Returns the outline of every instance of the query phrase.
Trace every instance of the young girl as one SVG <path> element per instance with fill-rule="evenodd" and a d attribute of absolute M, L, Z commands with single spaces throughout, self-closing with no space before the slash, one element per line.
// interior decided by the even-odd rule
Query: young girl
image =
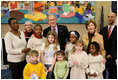
<path fill-rule="evenodd" d="M 66 55 L 67 60 L 68 59 L 69 51 L 70 53 L 72 49 L 77 40 L 79 39 L 80 35 L 77 31 L 70 31 L 69 34 L 69 41 L 70 39 L 69 43 L 67 43 L 65 51 Z"/>
<path fill-rule="evenodd" d="M 69 68 L 67 66 L 67 61 L 64 59 L 66 59 L 65 52 L 61 50 L 60 50 L 56 52 L 56 55 L 57 61 L 54 68 L 54 73 L 55 79 L 66 79 L 68 75 L 69 71 Z"/>
<path fill-rule="evenodd" d="M 33 50 L 37 50 L 39 54 L 38 62 L 39 60 L 40 62 L 40 52 L 42 44 L 43 43 L 45 42 L 45 39 L 42 35 L 42 26 L 40 24 L 36 24 L 34 27 L 34 33 L 28 41 L 27 47 L 32 49 Z M 27 63 L 28 61 L 28 55 L 27 57 Z"/>
<path fill-rule="evenodd" d="M 53 70 L 54 65 L 56 61 L 56 55 L 54 55 L 55 52 L 61 49 L 60 48 L 60 47 L 58 43 L 57 36 L 55 31 L 49 31 L 46 37 L 47 39 L 46 38 L 46 43 L 44 43 L 42 44 L 41 55 L 41 62 L 45 65 L 45 69 L 48 73 L 47 72 L 47 77 L 45 78 L 50 79 L 54 79 Z"/>
<path fill-rule="evenodd" d="M 25 33 L 24 31 L 25 37 L 32 37 L 30 36 L 34 33 L 32 27 L 33 29 L 33 25 L 32 22 L 28 21 L 26 21 L 24 26 L 25 28 Z"/>
<path fill-rule="evenodd" d="M 99 50 L 100 48 L 98 43 L 96 42 L 91 42 L 90 45 L 89 50 L 91 54 L 88 55 L 89 66 L 86 70 L 87 75 L 88 73 L 88 78 L 91 79 L 103 79 L 103 75 L 102 74 L 105 68 L 105 66 L 102 61 L 103 61 L 103 57 L 99 54 Z"/>
<path fill-rule="evenodd" d="M 38 59 L 37 61 L 39 55 L 38 51 L 34 50 L 32 50 L 31 52 L 30 50 L 29 57 L 29 62 L 25 67 L 23 73 L 23 78 L 26 79 L 46 79 L 46 76 L 43 64 L 39 62 L 38 63 Z"/>
<path fill-rule="evenodd" d="M 70 78 L 71 79 L 85 79 L 86 78 L 85 75 L 85 69 L 87 68 L 88 64 L 88 57 L 86 52 L 81 50 L 83 49 L 83 45 L 82 41 L 78 40 L 80 41 L 77 41 L 72 49 L 72 50 L 69 55 L 68 63 L 68 67 L 71 67 Z"/>

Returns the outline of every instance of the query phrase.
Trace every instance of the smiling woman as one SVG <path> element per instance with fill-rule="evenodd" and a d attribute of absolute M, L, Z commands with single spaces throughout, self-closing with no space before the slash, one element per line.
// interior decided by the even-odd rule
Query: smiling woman
<path fill-rule="evenodd" d="M 23 78 L 22 73 L 23 73 L 23 69 L 26 63 L 25 58 L 25 53 L 29 52 L 30 50 L 30 48 L 25 48 L 26 44 L 24 33 L 21 31 L 19 31 L 19 25 L 16 19 L 17 18 L 10 18 L 8 21 L 9 27 L 10 25 L 11 30 L 6 33 L 5 38 L 5 44 L 7 55 L 7 59 L 9 63 L 9 66 L 11 70 L 12 78 L 15 79 L 21 79 Z"/>
<path fill-rule="evenodd" d="M 86 48 L 88 48 L 88 44 L 91 42 L 95 41 L 99 43 L 100 47 L 100 54 L 105 58 L 106 53 L 104 49 L 103 40 L 102 34 L 101 36 L 99 33 L 95 32 L 96 27 L 96 23 L 92 20 L 91 19 L 87 21 L 85 25 L 86 25 L 86 29 L 88 30 L 88 34 L 87 32 L 86 34 L 82 36 L 82 40 L 84 44 L 84 49 L 89 55 L 89 50 Z"/>

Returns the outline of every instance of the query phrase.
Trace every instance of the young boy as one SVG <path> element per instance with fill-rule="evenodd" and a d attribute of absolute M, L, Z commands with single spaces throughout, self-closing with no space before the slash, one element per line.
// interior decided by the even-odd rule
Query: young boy
<path fill-rule="evenodd" d="M 28 41 L 27 48 L 31 48 L 31 50 L 37 50 L 39 54 L 38 61 L 40 61 L 40 51 L 42 46 L 42 42 L 43 44 L 45 42 L 45 38 L 42 36 L 42 32 L 43 30 L 41 25 L 40 24 L 36 24 L 34 27 L 34 33 L 30 38 Z M 29 57 L 27 55 L 26 58 L 27 62 L 29 62 Z"/>
<path fill-rule="evenodd" d="M 34 50 L 33 50 L 29 52 L 29 62 L 25 67 L 23 73 L 23 78 L 26 79 L 46 79 L 46 76 L 43 64 L 39 62 L 38 63 L 38 58 L 39 54 L 38 51 Z"/>

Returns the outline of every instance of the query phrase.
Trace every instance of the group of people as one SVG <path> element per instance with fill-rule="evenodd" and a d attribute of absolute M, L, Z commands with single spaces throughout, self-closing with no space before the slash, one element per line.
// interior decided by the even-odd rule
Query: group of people
<path fill-rule="evenodd" d="M 89 32 L 87 33 L 81 37 L 79 33 L 78 32 L 73 30 L 69 32 L 66 26 L 64 25 L 58 25 L 57 22 L 57 18 L 55 15 L 51 14 L 48 15 L 48 23 L 50 26 L 43 30 L 41 25 L 39 24 L 35 24 L 34 27 L 30 21 L 27 21 L 24 26 L 26 31 L 25 32 L 19 31 L 19 25 L 16 19 L 17 18 L 11 18 L 7 21 L 11 29 L 10 31 L 6 33 L 5 38 L 5 43 L 7 54 L 7 59 L 9 63 L 9 66 L 11 70 L 13 80 L 14 79 L 65 79 L 103 79 L 103 75 L 104 73 L 104 78 L 117 79 L 117 25 L 115 25 L 116 15 L 114 12 L 110 13 L 108 17 L 108 21 L 109 25 L 108 26 L 101 29 L 100 34 L 95 31 L 96 27 L 96 23 L 92 20 L 87 20 L 86 25 L 85 23 L 86 28 Z M 26 42 L 25 37 L 30 37 L 28 41 L 29 42 Z M 109 76 L 106 75 L 109 73 Z M 110 31 L 109 29 L 110 26 Z"/>

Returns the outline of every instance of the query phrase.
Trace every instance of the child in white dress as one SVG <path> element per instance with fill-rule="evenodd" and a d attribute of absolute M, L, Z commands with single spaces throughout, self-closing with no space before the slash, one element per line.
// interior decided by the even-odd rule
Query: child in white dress
<path fill-rule="evenodd" d="M 98 43 L 96 42 L 92 42 L 88 45 L 90 45 L 89 50 L 91 54 L 88 55 L 88 58 L 89 66 L 86 70 L 87 75 L 88 73 L 88 78 L 91 79 L 103 79 L 103 72 L 105 68 L 105 64 L 103 64 L 102 60 L 103 62 L 103 57 L 100 53 L 99 55 L 99 50 L 100 48 Z"/>
<path fill-rule="evenodd" d="M 66 58 L 68 61 L 69 54 L 71 51 L 75 43 L 79 40 L 80 36 L 80 34 L 76 31 L 73 30 L 69 32 L 69 41 L 66 45 L 65 50 Z M 72 68 L 69 68 L 69 73 L 67 79 L 70 79 L 70 69 Z"/>
<path fill-rule="evenodd" d="M 72 49 L 77 40 L 79 40 L 80 34 L 76 31 L 72 30 L 74 31 L 70 31 L 69 34 L 69 41 L 66 45 L 65 50 L 67 60 L 68 59 L 69 53 L 69 51 L 70 53 Z"/>
<path fill-rule="evenodd" d="M 83 45 L 82 40 L 81 42 L 80 40 L 76 42 L 72 50 L 69 54 L 68 63 L 68 67 L 71 67 L 70 78 L 71 79 L 85 79 L 86 78 L 85 73 L 85 71 L 88 66 L 88 57 L 86 52 L 81 50 L 83 49 Z"/>

